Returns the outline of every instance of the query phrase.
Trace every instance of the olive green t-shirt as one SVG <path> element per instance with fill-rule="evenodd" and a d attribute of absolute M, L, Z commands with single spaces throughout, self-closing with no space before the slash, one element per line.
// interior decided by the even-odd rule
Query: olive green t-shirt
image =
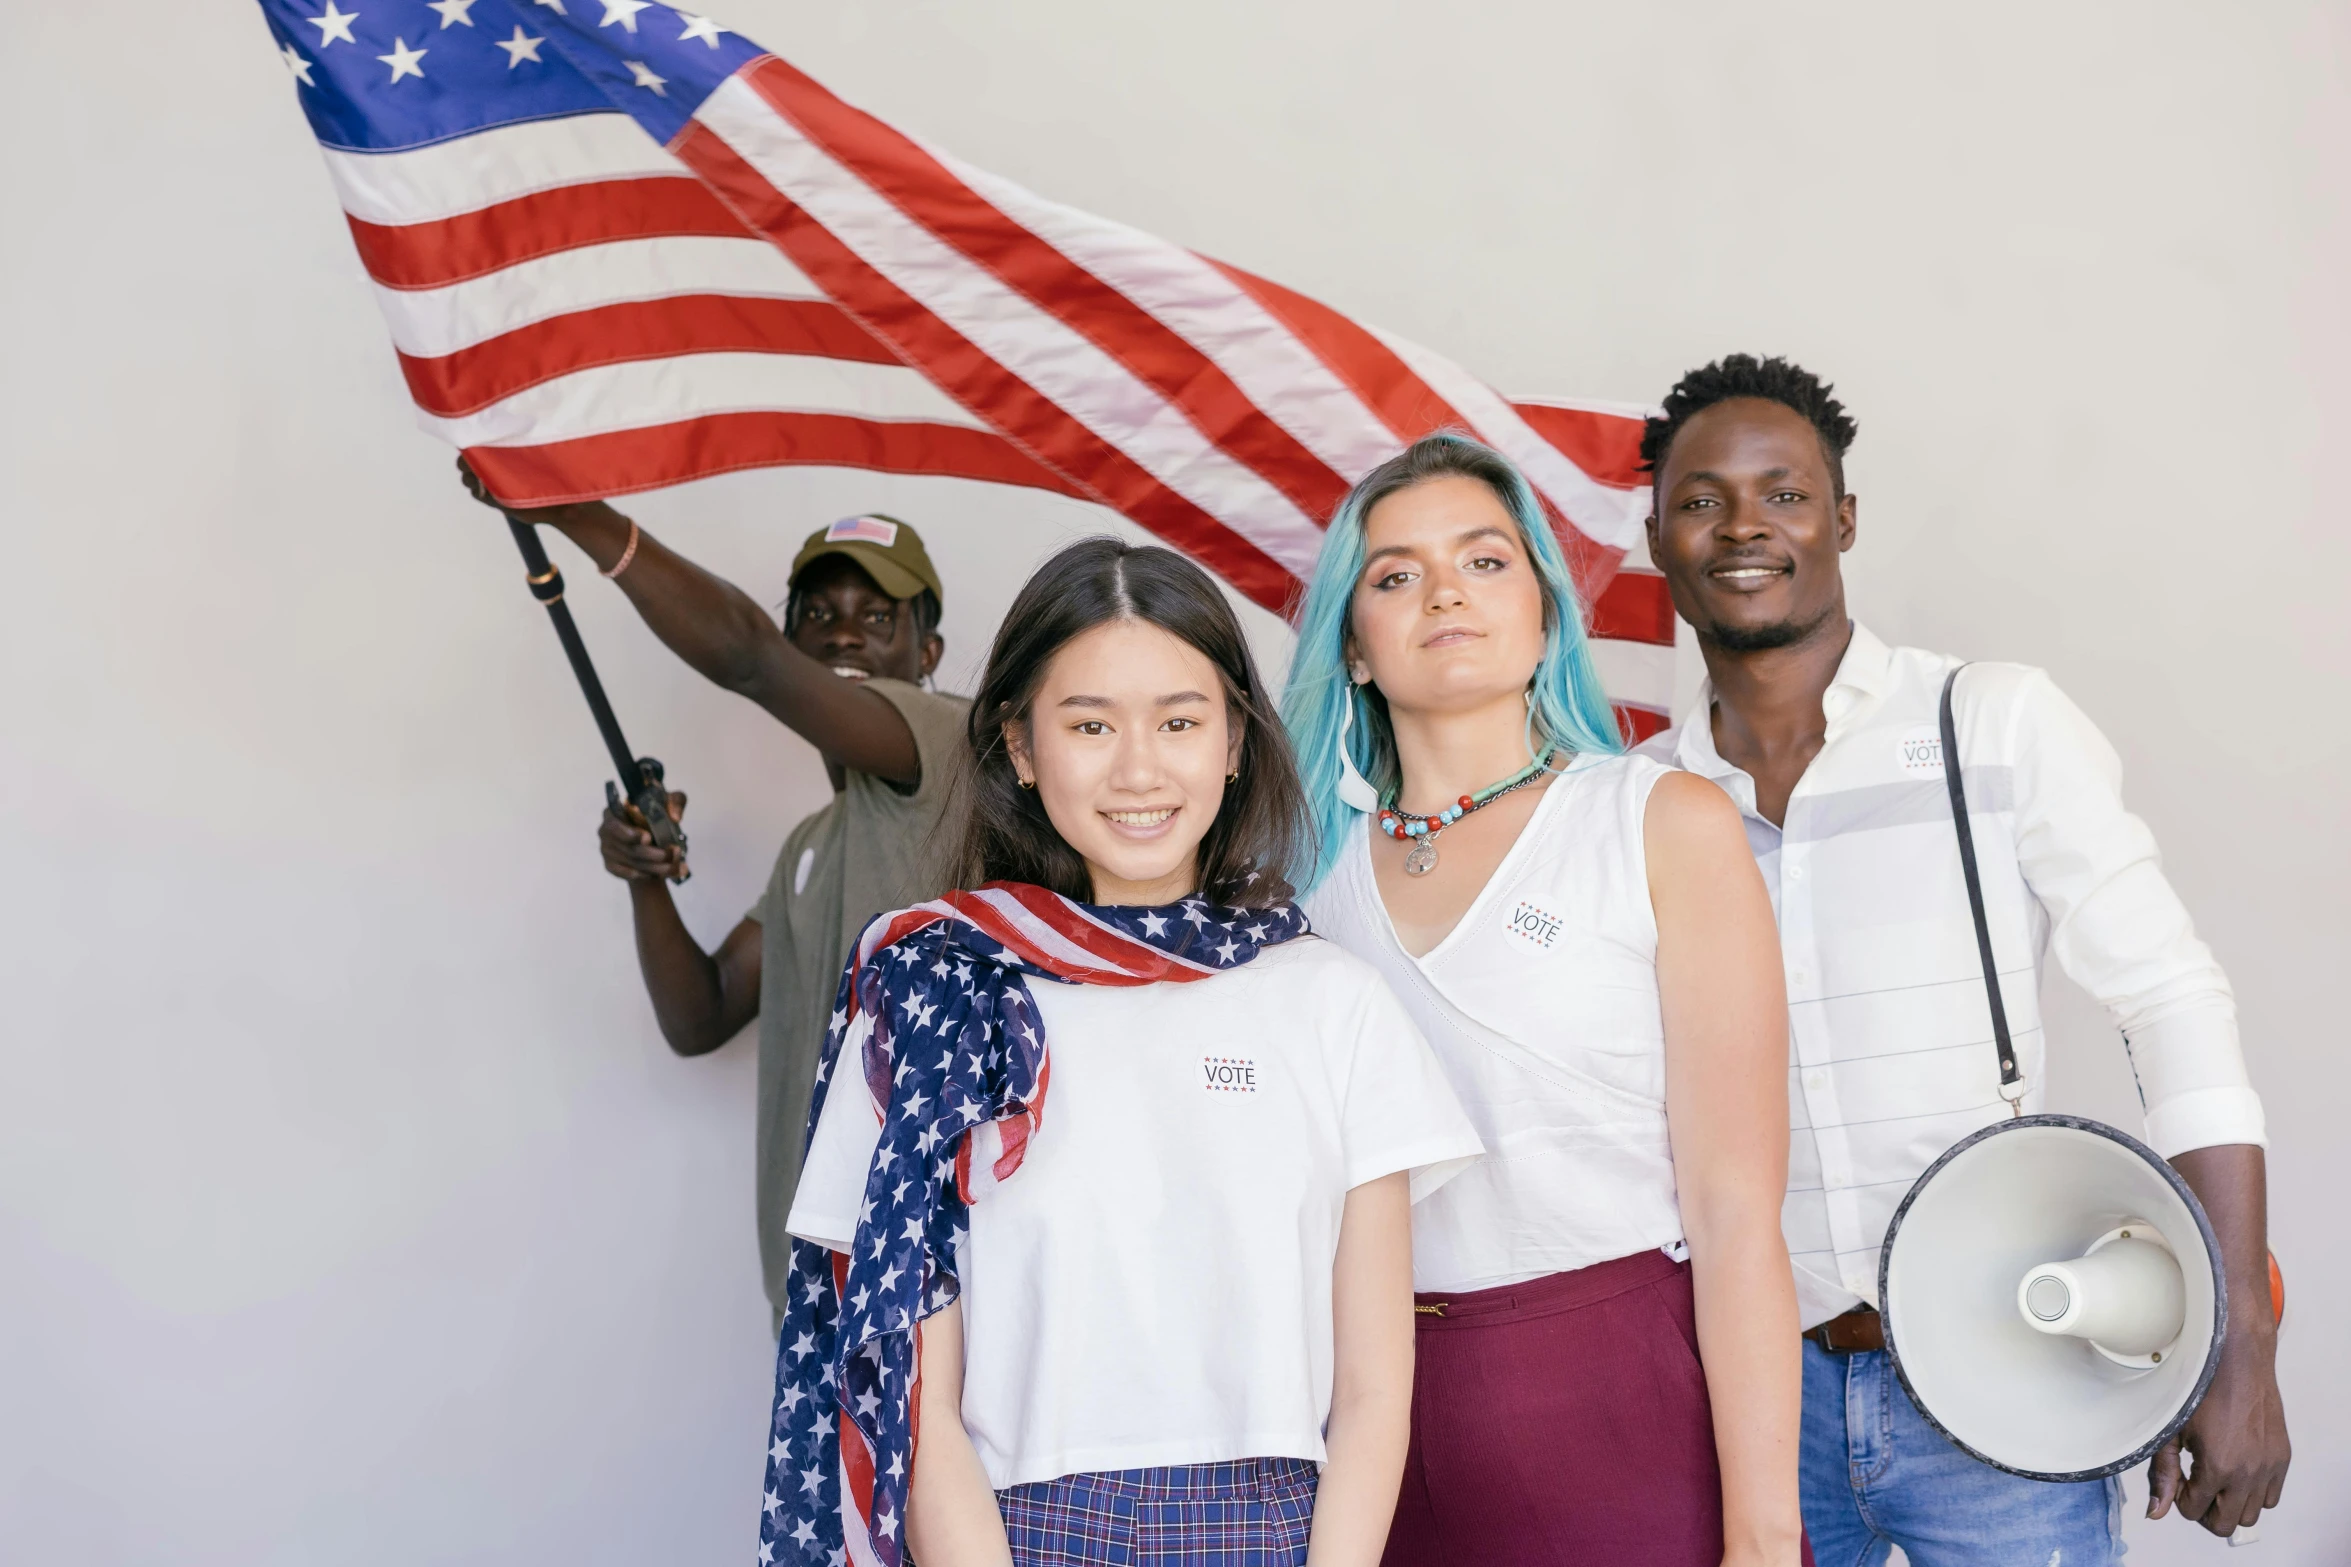
<path fill-rule="evenodd" d="M 937 830 L 963 754 L 968 700 L 877 677 L 865 685 L 896 706 L 912 731 L 921 765 L 920 785 L 908 795 L 882 779 L 848 770 L 842 792 L 791 831 L 763 895 L 748 913 L 762 928 L 760 1003 L 758 1017 L 757 1218 L 766 1291 L 779 1314 L 786 1303 L 790 1240 L 784 1228 L 801 1168 L 805 1124 L 814 1074 L 843 970 L 856 938 L 874 915 L 923 901 L 943 890 L 947 850 Z"/>

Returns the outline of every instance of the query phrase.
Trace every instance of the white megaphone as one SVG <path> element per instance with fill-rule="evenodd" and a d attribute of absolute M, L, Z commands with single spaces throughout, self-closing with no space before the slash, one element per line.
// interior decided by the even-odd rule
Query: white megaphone
<path fill-rule="evenodd" d="M 1905 1389 L 1931 1425 L 1975 1457 L 2009 1473 L 2054 1482 L 2114 1475 L 2146 1459 L 2190 1417 L 2216 1372 L 2227 1321 L 2225 1277 L 2210 1222 L 2184 1180 L 2153 1151 L 2110 1125 L 2063 1115 L 2020 1116 L 1975 1132 L 1949 1148 L 1918 1178 L 1895 1213 L 1881 1250 L 1878 1294 L 1885 1344 Z M 2026 1088 L 2007 1022 L 1973 841 L 1954 714 L 1955 667 L 1944 682 L 1939 709 L 1940 756 L 1975 933 L 2003 1100 L 2018 1112 Z"/>
<path fill-rule="evenodd" d="M 2144 1461 L 2189 1419 L 2217 1370 L 2228 1317 L 2225 1277 L 2210 1222 L 2184 1180 L 2154 1152 L 2114 1127 L 2076 1117 L 2036 1114 L 1987 1127 L 1951 1147 L 1915 1183 L 1894 1216 L 1880 1260 L 1879 1294 L 1885 1340 L 1900 1379 L 1928 1421 L 1972 1455 L 2005 1471 L 2040 1480 L 2071 1481 L 2108 1476 Z"/>

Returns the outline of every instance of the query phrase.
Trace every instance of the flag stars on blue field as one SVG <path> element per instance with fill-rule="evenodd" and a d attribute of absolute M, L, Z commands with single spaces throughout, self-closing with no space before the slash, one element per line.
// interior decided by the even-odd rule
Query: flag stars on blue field
<path fill-rule="evenodd" d="M 334 41 L 356 42 L 351 31 L 351 24 L 360 16 L 358 12 L 338 12 L 334 0 L 327 0 L 324 15 L 307 19 L 321 30 L 320 47 L 322 51 Z"/>
<path fill-rule="evenodd" d="M 491 40 L 496 47 L 508 52 L 508 70 L 513 69 L 523 62 L 542 63 L 537 51 L 545 41 L 544 37 L 530 37 L 518 23 L 510 40 Z"/>
<path fill-rule="evenodd" d="M 697 8 L 642 0 L 283 0 L 261 0 L 274 34 L 272 47 L 295 82 L 297 100 L 323 146 L 376 153 L 440 143 L 487 129 L 578 114 L 620 111 L 661 142 L 673 138 L 716 87 L 759 52 L 752 43 Z M 348 57 L 333 53 L 338 42 L 356 45 Z"/>
<path fill-rule="evenodd" d="M 405 44 L 404 38 L 396 37 L 394 53 L 376 57 L 391 67 L 390 82 L 396 83 L 408 75 L 422 80 L 424 76 L 420 62 L 431 51 L 423 49 L 410 50 Z"/>
<path fill-rule="evenodd" d="M 353 27 L 363 13 L 341 8 L 336 0 L 326 0 L 321 14 L 305 19 L 320 30 L 319 50 L 338 42 L 358 43 Z M 422 63 L 430 49 L 409 47 L 403 34 L 393 39 L 393 53 L 375 56 L 389 68 L 388 85 L 411 77 L 427 79 Z M 493 46 L 505 52 L 510 73 L 525 63 L 546 64 L 540 52 L 546 37 L 532 35 L 518 23 L 509 38 L 488 40 Z M 731 32 L 707 15 L 672 6 L 668 8 L 682 24 L 679 42 L 700 40 L 713 52 L 721 47 L 721 37 Z M 478 25 L 470 13 L 482 0 L 424 0 L 423 8 L 438 16 L 438 31 Z M 618 25 L 631 34 L 637 33 L 639 14 L 653 8 L 652 0 L 600 0 L 605 11 L 599 27 Z M 634 86 L 666 99 L 671 80 L 643 60 L 622 60 Z M 290 72 L 304 87 L 320 85 L 311 72 L 315 62 L 302 56 L 290 42 L 281 47 L 281 56 Z M 531 0 L 531 4 L 568 16 L 565 0 Z"/>

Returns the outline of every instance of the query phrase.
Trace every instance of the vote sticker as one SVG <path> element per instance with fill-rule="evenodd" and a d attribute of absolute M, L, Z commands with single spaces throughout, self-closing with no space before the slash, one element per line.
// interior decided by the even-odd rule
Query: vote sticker
<path fill-rule="evenodd" d="M 1913 729 L 1903 734 L 1898 741 L 1898 763 L 1905 774 L 1921 776 L 1940 776 L 1943 771 L 1943 749 L 1939 726 L 1927 726 Z"/>

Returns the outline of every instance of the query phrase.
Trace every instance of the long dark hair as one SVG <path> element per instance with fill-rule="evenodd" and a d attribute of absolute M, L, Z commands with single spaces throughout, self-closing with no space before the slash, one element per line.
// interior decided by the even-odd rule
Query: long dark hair
<path fill-rule="evenodd" d="M 1271 709 L 1237 618 L 1224 596 L 1201 568 L 1170 550 L 1096 536 L 1068 545 L 1039 568 L 1017 596 L 997 633 L 968 720 L 968 762 L 961 789 L 963 822 L 953 884 L 969 887 L 997 879 L 1037 884 L 1082 902 L 1093 896 L 1085 860 L 1054 829 L 1037 794 L 1020 786 L 1003 734 L 1007 724 L 1026 722 L 1051 658 L 1076 636 L 1110 621 L 1133 620 L 1158 626 L 1202 653 L 1219 672 L 1230 718 L 1241 735 L 1238 778 L 1227 784 L 1220 809 L 1198 849 L 1199 890 L 1226 903 L 1256 907 L 1286 900 L 1308 839 L 1305 802 L 1284 730 Z"/>

